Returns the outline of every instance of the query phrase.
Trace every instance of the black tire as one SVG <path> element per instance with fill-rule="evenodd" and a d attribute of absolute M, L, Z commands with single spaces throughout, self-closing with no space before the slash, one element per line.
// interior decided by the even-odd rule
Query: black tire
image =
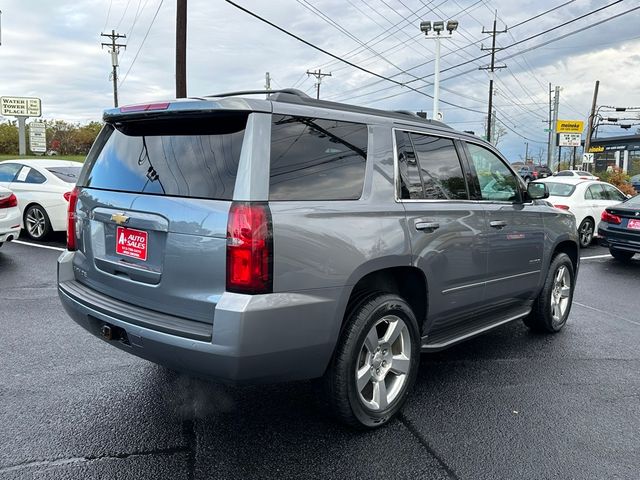
<path fill-rule="evenodd" d="M 609 249 L 611 255 L 617 260 L 621 262 L 629 262 L 634 255 L 634 252 L 631 252 L 612 248 Z"/>
<path fill-rule="evenodd" d="M 592 243 L 595 227 L 593 220 L 589 218 L 585 218 L 581 223 L 578 229 L 578 233 L 579 243 L 581 248 L 586 248 Z"/>
<path fill-rule="evenodd" d="M 52 230 L 50 221 L 45 209 L 41 205 L 35 204 L 28 207 L 24 214 L 24 229 L 28 237 L 38 241 L 46 239 Z"/>
<path fill-rule="evenodd" d="M 575 285 L 575 270 L 570 258 L 566 253 L 559 253 L 554 256 L 549 267 L 543 287 L 540 293 L 534 302 L 531 313 L 524 320 L 525 325 L 533 331 L 549 333 L 557 333 L 563 328 L 569 315 L 571 308 Z M 568 276 L 562 278 L 568 278 L 569 283 L 568 288 L 568 292 L 564 291 L 564 286 L 559 288 L 555 278 L 559 275 L 560 268 L 566 269 Z M 566 298 L 566 306 L 563 311 L 557 310 L 554 313 L 552 305 L 556 301 L 564 300 Z M 562 293 L 567 293 L 568 297 L 561 297 L 558 291 L 563 291 Z M 558 305 L 565 305 L 564 302 Z"/>
<path fill-rule="evenodd" d="M 333 412 L 340 420 L 351 426 L 362 428 L 375 428 L 384 425 L 397 413 L 404 403 L 415 381 L 420 360 L 420 335 L 417 320 L 409 304 L 399 296 L 392 294 L 374 294 L 359 303 L 348 316 L 334 355 L 323 380 L 326 393 Z M 368 406 L 364 397 L 370 384 L 372 397 L 371 402 L 375 402 L 376 388 L 379 393 L 383 382 L 385 393 L 395 394 L 385 407 L 380 401 L 377 408 Z M 405 354 L 404 367 L 407 373 L 399 374 L 394 372 L 393 363 L 399 351 L 399 343 L 402 350 L 411 352 L 407 361 Z M 394 325 L 402 329 L 402 333 L 385 349 L 383 341 Z M 372 333 L 377 336 L 383 333 L 374 356 L 365 342 Z M 359 390 L 357 386 L 357 367 L 361 364 L 360 371 L 366 371 L 369 381 Z M 383 376 L 381 381 L 375 379 L 376 365 L 378 374 Z M 390 359 L 388 365 L 381 363 L 384 358 Z M 391 388 L 387 387 L 388 375 Z"/>

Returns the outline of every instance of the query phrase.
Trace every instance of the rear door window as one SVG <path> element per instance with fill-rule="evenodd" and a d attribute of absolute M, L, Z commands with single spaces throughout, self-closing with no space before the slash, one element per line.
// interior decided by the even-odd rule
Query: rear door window
<path fill-rule="evenodd" d="M 6 163 L 4 164 L 0 164 L 0 182 L 12 182 L 14 179 L 18 171 L 21 169 L 22 165 L 18 164 L 10 163 Z"/>
<path fill-rule="evenodd" d="M 106 125 L 89 155 L 86 168 L 78 182 L 80 186 L 135 193 L 228 200 L 232 200 L 246 122 L 248 114 L 240 113 L 193 118 L 179 118 L 175 117 L 151 120 L 124 121 L 115 125 Z"/>
<path fill-rule="evenodd" d="M 595 200 L 608 200 L 607 196 L 604 190 L 600 184 L 593 184 L 595 185 L 591 185 L 588 189 L 589 190 L 591 194 L 591 198 Z"/>
<path fill-rule="evenodd" d="M 46 177 L 33 168 L 28 167 L 24 167 L 18 174 L 13 183 L 37 184 L 41 184 L 46 182 Z"/>
<path fill-rule="evenodd" d="M 359 199 L 363 188 L 367 153 L 368 134 L 367 126 L 363 124 L 315 118 L 274 115 L 272 125 L 269 199 L 274 201 L 283 200 L 352 200 Z"/>
<path fill-rule="evenodd" d="M 445 200 L 450 199 L 469 199 L 468 193 L 460 162 L 452 139 L 431 136 L 412 132 L 410 136 L 415 150 L 423 182 L 425 198 Z"/>

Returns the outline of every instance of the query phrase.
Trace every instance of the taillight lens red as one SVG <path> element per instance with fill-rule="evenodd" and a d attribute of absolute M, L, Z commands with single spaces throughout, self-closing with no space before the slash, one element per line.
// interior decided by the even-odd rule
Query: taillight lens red
<path fill-rule="evenodd" d="M 17 200 L 17 196 L 16 198 L 15 194 L 11 193 L 8 197 L 1 198 L 0 201 L 0 209 L 7 208 L 15 207 L 18 205 Z"/>
<path fill-rule="evenodd" d="M 612 214 L 605 210 L 605 211 L 602 212 L 601 217 L 601 221 L 606 223 L 617 224 L 621 224 L 622 220 L 619 216 Z"/>
<path fill-rule="evenodd" d="M 571 208 L 567 205 L 557 204 L 553 207 L 564 210 L 568 210 Z"/>
<path fill-rule="evenodd" d="M 269 208 L 266 203 L 247 202 L 233 202 L 229 212 L 227 229 L 226 266 L 226 290 L 237 293 L 256 294 L 268 293 L 272 292 L 273 274 L 273 242 L 271 217 Z"/>
<path fill-rule="evenodd" d="M 67 250 L 71 251 L 75 251 L 77 249 L 75 228 L 76 214 L 75 212 L 79 193 L 79 190 L 76 186 L 71 192 L 67 192 L 64 196 L 69 202 L 68 206 L 67 215 Z"/>

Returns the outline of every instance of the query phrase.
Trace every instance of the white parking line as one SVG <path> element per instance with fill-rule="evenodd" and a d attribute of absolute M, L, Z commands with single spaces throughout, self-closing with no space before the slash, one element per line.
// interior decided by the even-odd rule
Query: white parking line
<path fill-rule="evenodd" d="M 55 247 L 46 245 L 42 245 L 16 240 L 14 240 L 10 243 L 15 243 L 34 247 L 59 251 L 63 251 L 66 249 L 59 247 Z"/>
<path fill-rule="evenodd" d="M 637 322 L 620 316 L 607 311 L 606 311 L 593 307 L 574 301 L 573 304 L 577 305 L 584 308 L 598 312 L 604 314 L 604 318 L 610 317 L 614 317 L 616 318 L 638 326 L 640 326 L 640 322 Z"/>
<path fill-rule="evenodd" d="M 588 260 L 592 259 L 607 258 L 612 256 L 609 254 L 604 254 L 602 255 L 598 255 L 586 257 L 581 257 L 581 260 Z"/>

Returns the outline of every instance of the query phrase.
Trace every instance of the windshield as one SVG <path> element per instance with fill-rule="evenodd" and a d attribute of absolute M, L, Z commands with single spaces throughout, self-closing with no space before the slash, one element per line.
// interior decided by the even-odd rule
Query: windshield
<path fill-rule="evenodd" d="M 549 196 L 556 196 L 569 197 L 575 190 L 576 186 L 571 184 L 551 182 L 546 182 L 549 192 Z"/>
<path fill-rule="evenodd" d="M 54 167 L 45 169 L 58 178 L 68 183 L 76 183 L 82 167 L 80 165 L 76 167 Z"/>

